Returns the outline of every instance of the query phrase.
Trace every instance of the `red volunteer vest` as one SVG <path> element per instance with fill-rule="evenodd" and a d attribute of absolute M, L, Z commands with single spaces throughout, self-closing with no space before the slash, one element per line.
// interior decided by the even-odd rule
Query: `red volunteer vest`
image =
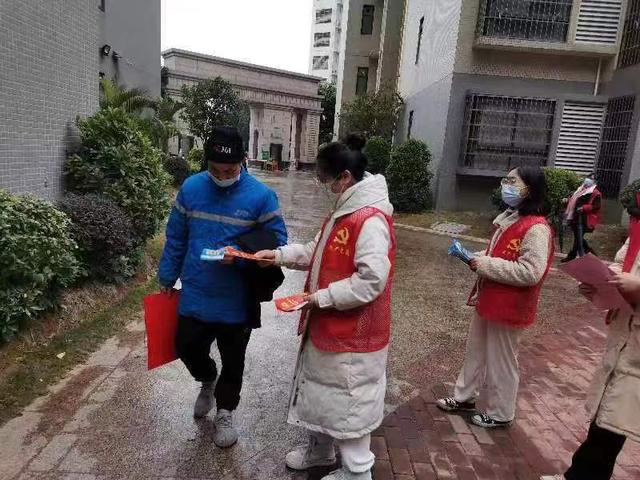
<path fill-rule="evenodd" d="M 302 315 L 299 326 L 299 335 L 307 330 L 314 346 L 320 350 L 334 352 L 357 352 L 361 353 L 379 351 L 388 345 L 390 336 L 391 316 L 391 292 L 395 260 L 396 245 L 392 218 L 373 207 L 367 207 L 338 219 L 332 230 L 323 251 L 318 281 L 318 290 L 325 289 L 332 283 L 351 277 L 357 270 L 354 261 L 357 241 L 361 230 L 366 220 L 376 215 L 382 214 L 388 222 L 391 242 L 389 253 L 391 269 L 385 289 L 377 299 L 370 303 L 361 307 L 345 311 L 313 309 L 305 322 L 306 314 Z M 308 276 L 305 291 L 310 291 L 310 278 Z M 319 253 L 315 251 L 312 259 Z"/>
<path fill-rule="evenodd" d="M 512 327 L 523 328 L 534 324 L 541 289 L 550 268 L 554 252 L 553 238 L 551 238 L 550 252 L 544 276 L 537 285 L 529 287 L 517 287 L 485 279 L 478 282 L 472 293 L 472 297 L 477 291 L 477 298 L 475 305 L 478 315 L 483 319 Z M 542 224 L 549 225 L 543 216 L 525 216 L 509 227 L 505 231 L 498 240 L 492 252 L 487 247 L 487 255 L 511 261 L 515 261 L 519 258 L 521 243 L 529 229 L 535 225 Z"/>

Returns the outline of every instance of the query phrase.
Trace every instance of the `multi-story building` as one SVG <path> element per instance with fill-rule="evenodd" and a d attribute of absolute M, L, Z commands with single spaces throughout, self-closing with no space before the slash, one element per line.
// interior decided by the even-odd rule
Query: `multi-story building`
<path fill-rule="evenodd" d="M 160 0 L 84 0 L 50 1 L 0 1 L 0 187 L 16 193 L 32 193 L 52 201 L 62 193 L 62 170 L 65 157 L 77 138 L 73 127 L 76 117 L 91 115 L 99 106 L 99 75 L 113 78 L 129 87 L 143 87 L 152 95 L 160 95 Z"/>
<path fill-rule="evenodd" d="M 399 84 L 399 91 L 406 101 L 404 116 L 396 135 L 396 142 L 411 136 L 426 141 L 433 152 L 434 190 L 437 208 L 485 208 L 489 202 L 489 192 L 509 169 L 521 165 L 557 166 L 584 174 L 595 171 L 602 189 L 609 198 L 615 198 L 623 186 L 640 175 L 640 138 L 637 134 L 640 114 L 640 0 L 430 0 L 407 0 Z"/>
<path fill-rule="evenodd" d="M 351 101 L 357 96 L 372 92 L 383 86 L 396 87 L 401 46 L 404 6 L 405 0 L 349 0 L 344 2 L 342 12 L 341 39 L 338 56 L 335 133 L 339 132 L 339 118 L 342 105 Z"/>
<path fill-rule="evenodd" d="M 337 83 L 341 39 L 343 4 L 343 0 L 313 0 L 312 17 L 311 46 L 309 62 L 309 73 L 314 76 L 323 78 L 326 82 Z"/>
<path fill-rule="evenodd" d="M 163 52 L 165 71 L 165 93 L 179 101 L 183 87 L 190 87 L 204 80 L 219 77 L 231 83 L 250 109 L 250 123 L 247 155 L 253 160 L 275 160 L 284 168 L 310 169 L 314 167 L 318 144 L 320 117 L 322 112 L 321 97 L 317 94 L 322 78 L 178 49 L 171 49 Z M 186 154 L 195 141 L 201 146 L 203 140 L 187 134 L 170 140 L 170 152 Z M 181 120 L 177 120 L 180 130 L 187 133 L 189 127 Z"/>

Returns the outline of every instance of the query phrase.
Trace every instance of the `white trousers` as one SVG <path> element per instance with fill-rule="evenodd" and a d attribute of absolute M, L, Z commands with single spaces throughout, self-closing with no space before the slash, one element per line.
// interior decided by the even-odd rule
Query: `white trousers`
<path fill-rule="evenodd" d="M 355 473 L 360 473 L 367 472 L 372 469 L 375 461 L 375 456 L 370 450 L 370 444 L 371 438 L 369 434 L 359 438 L 337 440 L 325 434 L 317 432 L 309 432 L 317 441 L 317 448 L 333 448 L 336 443 L 341 455 L 343 468 L 345 468 L 349 471 Z"/>
<path fill-rule="evenodd" d="M 513 328 L 484 320 L 476 315 L 472 321 L 468 335 L 464 364 L 456 382 L 454 393 L 455 400 L 459 402 L 475 401 L 479 395 L 481 388 L 486 387 L 488 408 L 486 413 L 496 421 L 511 421 L 515 418 L 516 402 L 519 384 L 518 347 L 522 333 L 522 329 Z"/>

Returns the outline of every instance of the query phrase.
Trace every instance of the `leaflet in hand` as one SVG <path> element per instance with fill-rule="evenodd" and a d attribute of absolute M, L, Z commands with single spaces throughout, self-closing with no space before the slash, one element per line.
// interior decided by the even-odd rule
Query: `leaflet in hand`
<path fill-rule="evenodd" d="M 591 301 L 598 308 L 605 310 L 619 310 L 626 314 L 633 314 L 633 309 L 629 303 L 615 286 L 608 284 L 609 280 L 615 275 L 608 265 L 597 257 L 590 253 L 560 265 L 558 268 L 581 283 L 592 285 L 597 290 Z"/>
<path fill-rule="evenodd" d="M 458 258 L 464 262 L 464 263 L 469 264 L 472 259 L 474 259 L 474 255 L 470 251 L 463 247 L 459 241 L 454 239 L 452 244 L 448 250 L 448 255 Z"/>
<path fill-rule="evenodd" d="M 214 262 L 223 260 L 225 256 L 229 256 L 239 258 L 256 261 L 260 260 L 255 255 L 246 253 L 229 246 L 215 250 L 209 249 L 204 249 L 201 254 L 201 260 L 206 261 Z"/>
<path fill-rule="evenodd" d="M 310 302 L 306 299 L 307 294 L 298 294 L 278 299 L 274 300 L 277 309 L 283 312 L 292 312 L 297 311 L 301 309 Z"/>
<path fill-rule="evenodd" d="M 204 261 L 214 262 L 223 260 L 225 255 L 225 248 L 215 250 L 211 249 L 203 249 L 200 258 L 203 262 Z"/>
<path fill-rule="evenodd" d="M 253 254 L 249 254 L 241 251 L 229 246 L 228 246 L 224 248 L 224 250 L 225 254 L 233 257 L 256 261 L 260 260 Z"/>

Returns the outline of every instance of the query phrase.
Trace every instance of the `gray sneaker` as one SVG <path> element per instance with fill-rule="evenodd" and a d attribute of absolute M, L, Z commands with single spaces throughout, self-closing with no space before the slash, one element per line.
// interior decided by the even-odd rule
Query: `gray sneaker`
<path fill-rule="evenodd" d="M 238 432 L 233 426 L 232 412 L 224 409 L 219 409 L 214 420 L 216 430 L 214 434 L 214 443 L 221 448 L 227 448 L 232 446 L 238 441 Z"/>
<path fill-rule="evenodd" d="M 196 400 L 194 408 L 194 417 L 198 418 L 202 418 L 206 416 L 212 410 L 214 402 L 214 382 L 203 382 L 201 388 L 200 392 Z"/>
<path fill-rule="evenodd" d="M 285 462 L 288 468 L 298 471 L 303 471 L 311 468 L 325 466 L 332 466 L 336 464 L 335 448 L 333 442 L 322 444 L 318 443 L 317 439 L 311 434 L 308 444 L 300 446 L 291 451 L 286 455 Z"/>
<path fill-rule="evenodd" d="M 372 480 L 372 476 L 371 471 L 364 472 L 358 473 L 348 471 L 346 468 L 343 468 L 332 472 L 328 475 L 322 478 L 322 480 Z"/>

